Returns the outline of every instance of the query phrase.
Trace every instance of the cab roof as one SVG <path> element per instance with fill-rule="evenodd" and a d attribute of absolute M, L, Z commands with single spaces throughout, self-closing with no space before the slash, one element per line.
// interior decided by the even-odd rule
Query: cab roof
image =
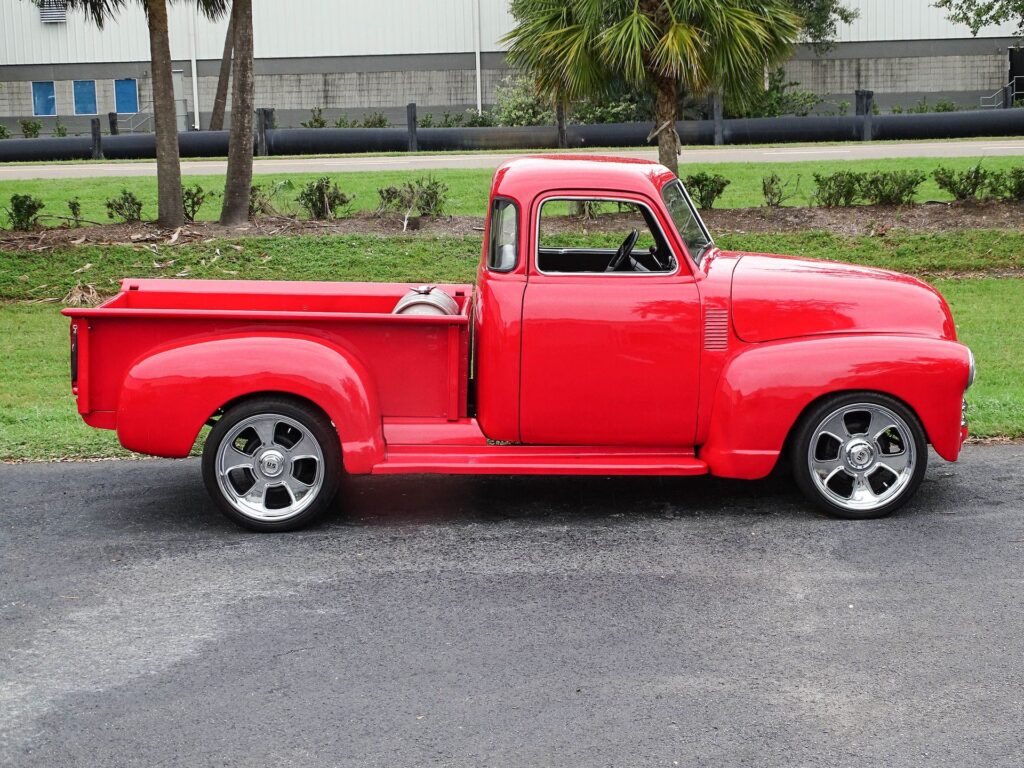
<path fill-rule="evenodd" d="M 664 184 L 677 177 L 664 166 L 656 162 L 637 158 L 591 155 L 554 154 L 518 157 L 505 162 L 495 172 L 491 195 L 507 196 L 524 202 L 538 193 L 554 189 L 578 189 L 643 193 L 657 198 Z"/>

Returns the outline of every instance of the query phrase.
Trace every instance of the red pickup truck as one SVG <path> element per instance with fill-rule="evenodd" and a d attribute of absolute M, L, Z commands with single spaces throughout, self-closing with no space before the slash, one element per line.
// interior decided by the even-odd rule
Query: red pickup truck
<path fill-rule="evenodd" d="M 187 457 L 205 425 L 211 426 L 201 461 L 206 486 L 224 513 L 243 526 L 264 531 L 300 528 L 332 504 L 341 475 L 415 473 L 628 475 L 706 475 L 753 480 L 768 475 L 785 454 L 802 491 L 827 513 L 851 519 L 887 515 L 911 497 L 924 476 L 929 442 L 943 459 L 955 461 L 967 434 L 963 396 L 975 377 L 973 355 L 958 340 L 950 310 L 937 291 L 914 278 L 883 270 L 792 257 L 722 251 L 716 247 L 679 179 L 661 165 L 612 157 L 526 157 L 505 163 L 494 175 L 477 285 L 168 280 L 125 280 L 118 294 L 97 308 L 64 310 L 71 319 L 72 387 L 85 422 L 116 431 L 129 450 L 166 457 Z"/>

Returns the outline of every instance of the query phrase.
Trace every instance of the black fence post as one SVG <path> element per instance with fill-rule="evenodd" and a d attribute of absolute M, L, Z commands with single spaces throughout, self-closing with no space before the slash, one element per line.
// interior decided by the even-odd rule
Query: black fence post
<path fill-rule="evenodd" d="M 267 156 L 268 152 L 266 131 L 272 123 L 272 119 L 273 109 L 259 108 L 256 111 L 256 119 L 255 123 L 256 139 L 255 152 L 256 156 Z"/>
<path fill-rule="evenodd" d="M 418 152 L 417 129 L 417 117 L 416 102 L 407 103 L 407 118 L 408 140 L 408 152 Z"/>
<path fill-rule="evenodd" d="M 109 112 L 108 116 L 110 135 L 119 135 L 118 115 L 117 112 Z"/>
<path fill-rule="evenodd" d="M 100 118 L 96 117 L 91 119 L 91 132 L 92 144 L 91 159 L 96 160 L 100 160 L 104 159 L 102 151 L 101 128 L 101 123 Z"/>
<path fill-rule="evenodd" d="M 873 91 L 867 90 L 855 90 L 856 114 L 862 117 L 862 141 L 869 141 L 873 140 L 873 111 L 874 107 L 873 96 Z"/>
<path fill-rule="evenodd" d="M 711 118 L 713 122 L 713 145 L 720 146 L 724 144 L 723 116 L 723 107 L 722 100 L 718 93 L 712 92 L 708 98 L 708 105 Z"/>

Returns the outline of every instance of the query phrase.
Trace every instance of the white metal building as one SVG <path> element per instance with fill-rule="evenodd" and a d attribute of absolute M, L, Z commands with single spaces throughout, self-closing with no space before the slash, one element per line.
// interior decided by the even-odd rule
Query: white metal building
<path fill-rule="evenodd" d="M 512 27 L 507 0 L 291 0 L 287 2 L 254 0 L 257 104 L 276 108 L 280 125 L 296 124 L 318 105 L 328 117 L 383 111 L 396 123 L 404 120 L 404 104 L 414 100 L 423 111 L 461 110 L 493 101 L 495 87 L 507 73 L 500 40 Z M 73 130 L 81 130 L 91 116 L 120 112 L 124 123 L 144 121 L 150 99 L 148 38 L 141 4 L 131 4 L 101 31 L 80 13 L 65 12 L 62 0 L 51 0 L 43 10 L 29 0 L 0 0 L 0 121 L 14 128 L 18 118 L 35 116 L 49 129 L 58 118 Z M 801 48 L 787 67 L 790 78 L 831 99 L 850 98 L 855 88 L 873 89 L 881 104 L 907 103 L 924 95 L 974 104 L 1008 82 L 1012 26 L 987 30 L 974 39 L 966 28 L 951 24 L 928 0 L 847 0 L 860 11 L 860 19 L 840 30 L 837 46 L 822 58 Z M 227 21 L 210 22 L 185 1 L 170 6 L 172 56 L 180 73 L 176 87 L 189 112 L 188 123 L 204 123 L 212 104 Z"/>

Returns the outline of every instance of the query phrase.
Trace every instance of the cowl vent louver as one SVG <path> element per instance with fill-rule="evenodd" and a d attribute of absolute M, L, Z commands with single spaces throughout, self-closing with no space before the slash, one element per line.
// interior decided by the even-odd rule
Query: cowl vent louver
<path fill-rule="evenodd" d="M 727 310 L 715 309 L 706 310 L 705 318 L 704 339 L 704 349 L 709 350 L 726 350 L 728 343 L 729 318 Z"/>

